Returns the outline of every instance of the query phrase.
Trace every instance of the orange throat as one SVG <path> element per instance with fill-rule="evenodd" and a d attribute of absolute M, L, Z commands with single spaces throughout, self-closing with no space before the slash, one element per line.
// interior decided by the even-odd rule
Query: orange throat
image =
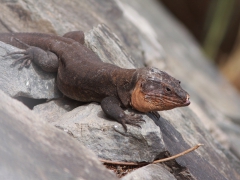
<path fill-rule="evenodd" d="M 155 105 L 155 103 L 150 101 L 146 101 L 145 96 L 145 95 L 141 90 L 141 80 L 139 80 L 136 85 L 132 93 L 131 98 L 131 104 L 133 108 L 141 112 L 145 112 L 144 113 L 152 111 L 158 111 L 163 109 L 161 108 L 160 107 Z"/>

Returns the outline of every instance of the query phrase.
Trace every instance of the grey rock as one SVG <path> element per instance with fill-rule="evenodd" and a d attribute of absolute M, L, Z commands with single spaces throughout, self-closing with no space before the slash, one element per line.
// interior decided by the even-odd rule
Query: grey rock
<path fill-rule="evenodd" d="M 87 147 L 95 152 L 100 158 L 121 161 L 147 162 L 151 162 L 158 157 L 161 152 L 165 151 L 160 130 L 154 123 L 150 118 L 145 115 L 143 116 L 147 123 L 143 123 L 141 129 L 136 127 L 128 126 L 128 130 L 127 134 L 122 127 L 122 125 L 110 119 L 106 118 L 100 106 L 92 102 L 91 104 L 78 107 L 71 111 L 62 115 L 60 119 L 56 122 L 52 124 L 61 129 L 69 133 Z"/>
<path fill-rule="evenodd" d="M 179 108 L 171 111 L 171 114 L 167 111 L 162 112 L 160 121 L 156 122 L 160 128 L 163 135 L 163 139 L 165 143 L 166 147 L 169 151 L 171 155 L 179 153 L 187 149 L 196 144 L 200 143 L 205 145 L 195 151 L 185 155 L 176 159 L 176 162 L 182 167 L 186 167 L 186 169 L 181 172 L 175 175 L 184 178 L 188 178 L 184 175 L 187 174 L 197 179 L 237 179 L 240 177 L 238 173 L 234 170 L 232 165 L 223 152 L 218 150 L 218 146 L 200 122 L 200 120 L 196 117 L 194 113 L 187 108 Z M 168 165 L 168 162 L 164 163 Z M 171 117 L 174 116 L 174 118 Z"/>
<path fill-rule="evenodd" d="M 69 136 L 45 123 L 42 122 L 37 116 L 21 103 L 9 97 L 0 90 L 0 142 L 1 146 L 0 151 L 0 157 L 1 161 L 0 166 L 0 179 L 14 180 L 51 179 L 65 180 L 66 179 L 87 179 L 91 180 L 100 179 L 116 179 L 114 175 L 104 168 L 93 153 L 77 142 Z"/>
<path fill-rule="evenodd" d="M 98 105 L 94 103 L 79 107 L 61 116 L 61 118 L 54 122 L 50 120 L 55 126 L 61 129 L 80 141 L 87 147 L 93 150 L 100 158 L 122 161 L 145 161 L 150 162 L 158 156 L 164 151 L 165 146 L 172 156 L 183 151 L 198 143 L 202 143 L 205 145 L 197 150 L 197 153 L 193 152 L 182 157 L 176 160 L 177 164 L 188 169 L 180 171 L 176 169 L 175 176 L 185 178 L 185 174 L 190 177 L 193 177 L 197 179 L 209 179 L 216 178 L 224 179 L 224 177 L 229 177 L 237 179 L 238 175 L 232 169 L 229 161 L 221 151 L 216 151 L 218 148 L 214 141 L 201 124 L 199 120 L 190 110 L 185 108 L 162 112 L 161 113 L 162 119 L 153 121 L 160 127 L 155 126 L 152 121 L 154 118 L 149 115 L 152 119 L 144 117 L 147 122 L 142 124 L 142 130 L 128 125 L 129 132 L 125 134 L 120 124 L 116 122 L 107 119 Z M 144 134 L 152 134 L 145 137 Z M 120 133 L 116 132 L 114 128 L 118 131 L 122 132 Z M 160 136 L 162 131 L 164 137 Z M 225 161 L 224 165 L 220 162 Z M 168 167 L 171 168 L 171 163 Z M 159 127 L 161 130 L 159 133 Z M 149 132 L 144 132 L 149 130 Z M 161 141 L 162 138 L 164 142 Z"/>
<path fill-rule="evenodd" d="M 152 164 L 151 164 L 144 167 L 138 169 L 132 172 L 125 176 L 126 177 L 121 178 L 121 180 L 176 180 L 176 179 L 170 172 L 160 165 Z"/>
<path fill-rule="evenodd" d="M 239 140 L 240 134 L 240 126 L 236 124 L 230 122 L 222 121 L 223 122 L 218 122 L 218 126 L 228 135 L 228 138 L 230 142 L 229 148 L 240 160 L 240 144 Z"/>
<path fill-rule="evenodd" d="M 218 148 L 220 151 L 221 149 L 223 153 L 224 153 L 231 163 L 231 164 L 235 170 L 236 172 L 240 172 L 240 163 L 239 158 L 238 158 L 231 152 L 227 149 L 226 149 L 219 145 Z"/>
<path fill-rule="evenodd" d="M 224 129 L 218 127 L 219 121 L 229 121 L 229 117 L 235 122 L 239 122 L 240 116 L 239 108 L 240 106 L 240 100 L 239 96 L 233 88 L 224 79 L 212 64 L 210 64 L 202 54 L 198 45 L 197 44 L 180 24 L 169 14 L 161 4 L 154 1 L 148 1 L 146 6 L 146 1 L 141 0 L 139 1 L 124 1 L 117 1 L 122 3 L 121 8 L 125 14 L 129 14 L 128 19 L 134 23 L 139 29 L 146 29 L 149 31 L 140 31 L 142 37 L 147 38 L 148 36 L 152 37 L 156 37 L 161 44 L 161 46 L 168 58 L 164 61 L 146 56 L 146 61 L 148 65 L 154 64 L 155 67 L 163 68 L 168 72 L 179 79 L 190 94 L 192 103 L 190 107 L 194 104 L 198 105 L 191 109 L 199 116 L 201 121 L 206 124 L 210 131 L 214 133 L 214 137 L 224 144 L 225 147 L 236 146 L 236 141 L 231 142 L 227 132 L 223 133 Z M 194 132 L 190 126 L 187 137 L 191 137 L 190 133 Z M 174 121 L 173 123 L 174 127 L 181 126 Z M 238 169 L 237 162 L 232 169 Z M 186 121 L 181 125 L 186 127 L 187 123 Z M 204 131 L 205 136 L 209 133 Z M 172 120 L 175 119 L 172 113 Z M 201 129 L 205 131 L 201 124 Z M 214 139 L 210 140 L 217 143 Z M 146 23 L 137 23 L 141 21 Z M 213 111 L 218 113 L 214 115 Z M 208 121 L 211 121 L 210 126 Z M 215 148 L 218 149 L 219 145 Z"/>
<path fill-rule="evenodd" d="M 231 143 L 229 140 L 228 135 L 225 130 L 220 127 L 219 124 L 219 123 L 223 122 L 232 123 L 229 118 L 228 118 L 221 112 L 214 108 L 211 107 L 209 103 L 205 103 L 203 102 L 200 104 L 199 104 L 194 101 L 192 101 L 190 106 L 189 107 L 199 118 L 203 124 L 205 128 L 209 131 L 214 139 L 215 140 L 219 142 L 224 147 L 228 149 L 229 149 Z"/>
<path fill-rule="evenodd" d="M 60 118 L 61 116 L 79 106 L 83 104 L 83 103 L 66 98 L 62 98 L 58 99 L 52 100 L 51 101 L 38 105 L 37 105 L 33 107 L 33 111 L 41 117 L 43 121 L 50 123 L 52 123 L 57 122 Z"/>
<path fill-rule="evenodd" d="M 16 60 L 23 55 L 19 55 L 5 56 L 9 53 L 14 52 L 23 51 L 7 44 L 0 42 L 0 72 L 2 72 L 0 75 L 0 88 L 11 97 L 16 97 L 20 96 L 33 98 L 36 99 L 44 99 L 57 98 L 62 94 L 58 90 L 55 83 L 55 78 L 56 74 L 50 73 L 44 73 L 40 68 L 33 64 L 28 68 L 24 68 L 18 71 L 19 64 L 13 67 L 10 65 Z"/>
<path fill-rule="evenodd" d="M 53 124 L 57 127 L 67 132 L 91 149 L 101 158 L 125 161 L 143 161 L 150 162 L 154 160 L 161 152 L 165 151 L 160 132 L 158 127 L 146 116 L 144 117 L 147 123 L 142 125 L 142 129 L 129 127 L 129 133 L 125 134 L 120 124 L 112 121 L 107 121 L 99 105 L 93 104 L 79 107 L 70 112 L 63 114 L 67 111 L 72 110 L 72 108 L 66 110 L 64 102 L 59 104 L 59 101 L 50 101 L 52 102 L 35 107 L 34 111 L 39 114 L 43 114 L 42 118 Z M 118 39 L 104 25 L 101 25 L 86 33 L 86 42 L 88 46 L 96 52 L 103 61 L 116 64 L 122 67 L 134 68 L 132 61 L 126 54 L 122 48 Z M 115 131 L 113 127 L 116 126 L 121 133 Z"/>
<path fill-rule="evenodd" d="M 85 33 L 85 41 L 86 43 L 88 48 L 93 50 L 100 58 L 103 62 L 114 64 L 120 67 L 125 68 L 131 69 L 136 68 L 134 65 L 135 64 L 133 60 L 125 51 L 122 46 L 121 43 L 115 34 L 110 31 L 104 24 L 102 24 Z"/>
<path fill-rule="evenodd" d="M 230 138 L 229 136 L 231 143 L 230 149 L 238 158 L 239 160 L 240 156 L 240 148 L 239 135 L 233 135 L 235 134 L 231 135 L 230 134 Z"/>
<path fill-rule="evenodd" d="M 124 61 L 118 64 L 122 66 L 127 62 L 126 69 L 132 64 L 136 67 L 142 67 L 144 56 L 149 65 L 165 69 L 172 75 L 180 80 L 185 88 L 189 92 L 194 102 L 201 108 L 201 112 L 206 111 L 207 119 L 218 118 L 210 115 L 213 113 L 203 108 L 207 102 L 212 109 L 223 112 L 223 119 L 228 116 L 237 121 L 239 117 L 239 96 L 209 63 L 205 62 L 206 58 L 201 53 L 198 46 L 181 25 L 170 16 L 163 7 L 152 0 L 148 1 L 141 0 L 135 1 L 97 1 L 99 0 L 64 1 L 60 4 L 56 1 L 40 1 L 36 7 L 35 1 L 31 0 L 24 1 L 20 0 L 18 2 L 0 3 L 0 18 L 2 22 L 0 27 L 5 31 L 37 31 L 63 34 L 71 30 L 85 30 L 87 45 L 105 61 L 118 63 L 111 59 L 117 49 Z M 83 106 L 84 110 L 79 107 L 70 112 L 65 113 L 75 107 L 51 102 L 54 108 L 37 107 L 44 113 L 43 117 L 49 117 L 48 121 L 55 125 L 80 141 L 85 142 L 90 141 L 88 147 L 92 149 L 96 148 L 103 152 L 96 152 L 99 156 L 115 160 L 130 160 L 130 153 L 138 152 L 132 156 L 141 162 L 140 156 L 145 157 L 146 162 L 157 155 L 164 156 L 160 151 L 167 151 L 169 156 L 183 151 L 196 144 L 201 143 L 206 144 L 194 152 L 181 157 L 174 161 L 164 163 L 171 169 L 176 179 L 240 179 L 239 171 L 236 171 L 239 160 L 230 156 L 228 152 L 223 153 L 223 149 L 210 135 L 206 130 L 201 122 L 202 117 L 198 117 L 188 108 L 184 108 L 161 112 L 162 118 L 153 124 L 152 120 L 146 117 L 147 123 L 143 125 L 143 129 L 153 127 L 155 140 L 150 140 L 150 145 L 158 148 L 159 144 L 152 144 L 160 141 L 164 147 L 158 152 L 149 150 L 143 137 L 140 141 L 139 134 L 145 131 L 129 126 L 129 132 L 135 141 L 113 130 L 116 124 L 120 132 L 123 128 L 118 123 L 109 121 L 103 114 L 98 105 L 94 104 Z M 110 150 L 117 153 L 124 153 L 123 157 L 118 154 L 107 152 L 111 145 L 116 148 Z M 118 141 L 109 145 L 102 142 L 112 143 L 115 136 Z M 93 133 L 103 134 L 98 139 Z M 109 29 L 104 26 L 96 26 L 100 24 L 105 23 Z M 116 143 L 121 143 L 121 147 L 117 147 Z M 134 142 L 143 147 L 135 146 Z M 52 116 L 49 110 L 55 112 Z M 118 36 L 116 39 L 112 32 Z M 100 122 L 95 122 L 96 118 Z M 153 119 L 155 118 L 148 114 Z M 88 137 L 91 137 L 91 142 Z M 135 148 L 142 148 L 141 150 Z"/>
<path fill-rule="evenodd" d="M 240 120 L 240 113 L 239 109 L 240 105 L 240 96 L 234 88 L 227 82 L 216 68 L 207 59 L 202 53 L 201 48 L 182 25 L 178 22 L 173 17 L 164 7 L 161 3 L 154 1 L 156 0 L 144 1 L 145 0 L 133 1 L 124 0 L 122 1 L 118 1 L 121 5 L 121 9 L 125 14 L 129 14 L 128 19 L 136 25 L 138 29 L 142 29 L 146 31 L 140 31 L 142 37 L 154 37 L 162 48 L 167 58 L 165 66 L 161 60 L 156 58 L 146 59 L 147 63 L 156 67 L 163 68 L 175 77 L 182 81 L 182 85 L 187 89 L 190 94 L 192 100 L 201 105 L 202 99 L 213 107 L 217 109 L 225 115 L 239 122 Z M 148 22 L 146 23 L 138 23 L 141 21 Z"/>
<path fill-rule="evenodd" d="M 88 31 L 99 24 L 106 24 L 118 37 L 125 48 L 126 52 L 133 57 L 139 61 L 134 61 L 134 65 L 137 67 L 142 67 L 144 63 L 144 58 L 142 49 L 138 35 L 138 29 L 130 22 L 126 18 L 116 2 L 116 1 L 83 0 L 77 1 L 62 1 L 60 5 L 58 0 L 48 1 L 44 0 L 36 5 L 36 0 L 19 0 L 16 2 L 7 2 L 3 0 L 0 6 L 1 15 L 0 13 L 0 19 L 4 20 L 2 28 L 1 27 L 0 31 L 15 32 L 32 32 L 36 31 L 41 32 L 52 33 L 62 35 L 69 31 L 78 30 Z"/>

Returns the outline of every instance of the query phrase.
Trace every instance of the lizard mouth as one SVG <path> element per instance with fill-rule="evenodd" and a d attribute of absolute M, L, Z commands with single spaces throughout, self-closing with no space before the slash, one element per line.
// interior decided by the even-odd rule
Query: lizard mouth
<path fill-rule="evenodd" d="M 188 106 L 191 102 L 190 101 L 190 97 L 191 96 L 187 95 L 185 103 L 184 102 L 183 106 Z"/>

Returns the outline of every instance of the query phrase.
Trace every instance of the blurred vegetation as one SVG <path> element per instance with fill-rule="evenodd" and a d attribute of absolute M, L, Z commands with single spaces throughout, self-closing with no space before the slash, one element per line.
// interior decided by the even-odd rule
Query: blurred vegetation
<path fill-rule="evenodd" d="M 207 14 L 205 24 L 205 29 L 207 29 L 204 40 L 203 44 L 203 48 L 205 52 L 208 57 L 213 60 L 216 58 L 217 54 L 222 42 L 224 41 L 225 34 L 227 33 L 227 29 L 229 26 L 230 21 L 232 13 L 234 10 L 234 4 L 235 0 L 212 0 L 214 1 L 210 1 L 210 3 Z"/>
<path fill-rule="evenodd" d="M 239 28 L 240 22 L 240 0 L 203 0 L 199 1 L 185 0 L 177 0 L 173 1 L 165 0 L 159 0 L 190 30 L 203 49 L 203 50 L 210 60 L 216 64 L 223 73 L 227 79 L 234 84 L 240 92 L 240 32 Z"/>

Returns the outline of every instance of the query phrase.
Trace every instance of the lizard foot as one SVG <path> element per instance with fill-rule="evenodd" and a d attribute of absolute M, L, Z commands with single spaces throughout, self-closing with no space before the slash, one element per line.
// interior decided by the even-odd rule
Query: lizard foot
<path fill-rule="evenodd" d="M 136 115 L 133 113 L 132 113 L 129 115 L 125 114 L 121 119 L 120 122 L 122 125 L 125 131 L 126 132 L 127 132 L 127 128 L 126 124 L 127 124 L 137 127 L 141 128 L 142 127 L 138 124 L 146 121 L 141 117 L 143 116 L 139 115 Z"/>
<path fill-rule="evenodd" d="M 26 46 L 27 49 L 23 51 L 18 51 L 10 53 L 9 53 L 5 56 L 9 56 L 17 54 L 20 55 L 18 54 L 23 54 L 24 56 L 17 59 L 11 64 L 11 66 L 15 66 L 17 63 L 21 62 L 21 64 L 18 69 L 22 69 L 24 67 L 29 67 L 31 63 L 31 61 L 33 58 L 33 54 L 31 48 L 32 50 L 31 46 L 30 46 L 27 44 L 21 41 L 17 38 L 13 38 L 17 41 L 24 46 Z"/>
<path fill-rule="evenodd" d="M 15 60 L 11 65 L 11 67 L 15 66 L 16 64 L 20 62 L 21 64 L 18 69 L 22 69 L 24 67 L 29 67 L 31 63 L 31 56 L 28 55 L 30 54 L 26 51 L 15 51 L 17 52 L 13 52 L 6 55 L 4 56 L 11 56 L 17 54 L 21 54 L 25 55 Z"/>
<path fill-rule="evenodd" d="M 11 66 L 15 66 L 16 64 L 20 62 L 21 63 L 18 69 L 20 70 L 21 69 L 24 67 L 29 67 L 31 63 L 30 57 L 27 55 L 24 56 L 15 60 L 11 65 Z"/>

